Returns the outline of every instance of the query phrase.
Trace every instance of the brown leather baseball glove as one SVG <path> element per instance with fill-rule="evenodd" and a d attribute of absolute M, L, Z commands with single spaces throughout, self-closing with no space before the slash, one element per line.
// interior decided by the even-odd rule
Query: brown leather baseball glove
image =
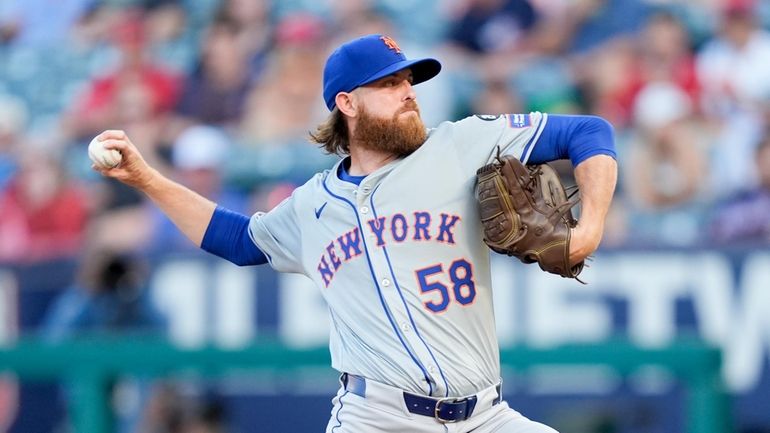
<path fill-rule="evenodd" d="M 499 253 L 517 257 L 524 263 L 538 263 L 542 270 L 569 278 L 576 278 L 583 269 L 584 262 L 570 266 L 569 257 L 571 233 L 577 222 L 572 213 L 572 209 L 580 199 L 570 200 L 558 175 L 552 167 L 547 164 L 526 166 L 515 157 L 498 155 L 496 161 L 479 169 L 477 173 L 477 198 L 479 202 L 481 219 L 484 229 L 484 240 L 491 249 Z"/>

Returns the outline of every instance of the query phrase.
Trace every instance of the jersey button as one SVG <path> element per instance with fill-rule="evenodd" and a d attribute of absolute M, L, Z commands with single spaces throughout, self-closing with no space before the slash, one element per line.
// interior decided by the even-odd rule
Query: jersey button
<path fill-rule="evenodd" d="M 401 326 L 402 331 L 407 332 L 410 330 L 410 325 L 407 323 L 402 321 Z"/>
<path fill-rule="evenodd" d="M 362 190 L 364 194 L 368 194 L 370 191 L 370 187 L 368 186 L 363 186 Z"/>
<path fill-rule="evenodd" d="M 381 283 L 382 283 L 382 286 L 387 287 L 390 285 L 390 281 L 386 278 L 387 279 L 383 279 Z"/>
<path fill-rule="evenodd" d="M 368 207 L 364 206 L 363 205 L 360 209 L 361 213 L 365 214 L 368 213 L 369 209 Z"/>

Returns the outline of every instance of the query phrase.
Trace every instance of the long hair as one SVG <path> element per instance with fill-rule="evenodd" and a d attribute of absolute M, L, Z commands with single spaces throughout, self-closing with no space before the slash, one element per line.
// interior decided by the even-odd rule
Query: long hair
<path fill-rule="evenodd" d="M 350 150 L 349 145 L 350 143 L 348 129 L 346 122 L 343 115 L 336 106 L 325 121 L 318 125 L 315 132 L 309 132 L 310 140 L 318 144 L 329 154 L 336 154 L 342 156 L 349 154 Z"/>

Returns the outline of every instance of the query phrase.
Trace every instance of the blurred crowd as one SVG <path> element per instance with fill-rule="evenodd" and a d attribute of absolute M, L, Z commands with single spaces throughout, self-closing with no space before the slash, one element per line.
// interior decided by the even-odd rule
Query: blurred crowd
<path fill-rule="evenodd" d="M 369 32 L 393 35 L 410 57 L 434 56 L 445 65 L 439 78 L 416 88 L 427 126 L 477 113 L 518 113 L 536 111 L 601 115 L 611 121 L 616 131 L 621 175 L 604 247 L 702 246 L 770 243 L 770 2 L 755 0 L 436 0 L 424 1 L 358 0 L 60 0 L 53 6 L 45 0 L 0 0 L 0 263 L 27 263 L 80 255 L 81 251 L 105 248 L 124 253 L 170 252 L 194 249 L 144 197 L 91 171 L 86 148 L 92 137 L 106 129 L 124 129 L 154 166 L 213 200 L 244 214 L 271 208 L 314 173 L 331 165 L 333 158 L 307 142 L 307 135 L 327 114 L 320 94 L 323 64 L 329 51 L 340 42 Z"/>
<path fill-rule="evenodd" d="M 541 112 L 602 115 L 615 126 L 621 175 L 602 248 L 770 246 L 770 2 L 761 0 L 61 0 L 0 0 L 0 263 L 26 265 L 62 259 L 79 259 L 79 275 L 49 307 L 42 329 L 49 338 L 65 338 L 74 332 L 164 328 L 164 318 L 146 301 L 144 256 L 173 253 L 200 254 L 145 197 L 92 171 L 87 154 L 88 141 L 105 129 L 125 129 L 151 165 L 225 207 L 247 214 L 272 208 L 314 173 L 330 166 L 335 159 L 307 141 L 307 135 L 328 115 L 321 96 L 321 75 L 328 52 L 344 40 L 368 33 L 385 33 L 396 39 L 409 57 L 433 56 L 445 66 L 439 77 L 415 88 L 427 126 L 476 114 Z M 160 383 L 155 392 L 141 392 L 146 400 L 142 414 L 133 416 L 131 432 L 222 431 L 221 408 L 214 402 L 203 410 L 179 398 L 177 388 Z M 559 167 L 567 178 L 571 171 L 568 163 Z"/>

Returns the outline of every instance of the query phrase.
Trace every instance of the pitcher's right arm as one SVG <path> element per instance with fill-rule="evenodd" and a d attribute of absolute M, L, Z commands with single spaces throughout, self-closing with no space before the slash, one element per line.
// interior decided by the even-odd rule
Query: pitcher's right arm
<path fill-rule="evenodd" d="M 109 130 L 100 134 L 97 139 L 103 142 L 105 148 L 118 150 L 122 155 L 122 162 L 115 168 L 92 167 L 104 176 L 116 179 L 142 192 L 155 203 L 192 242 L 205 250 L 239 265 L 259 264 L 268 262 L 264 255 L 251 240 L 248 234 L 249 218 L 217 206 L 217 204 L 186 187 L 168 178 L 149 165 L 124 131 L 118 130 Z"/>

